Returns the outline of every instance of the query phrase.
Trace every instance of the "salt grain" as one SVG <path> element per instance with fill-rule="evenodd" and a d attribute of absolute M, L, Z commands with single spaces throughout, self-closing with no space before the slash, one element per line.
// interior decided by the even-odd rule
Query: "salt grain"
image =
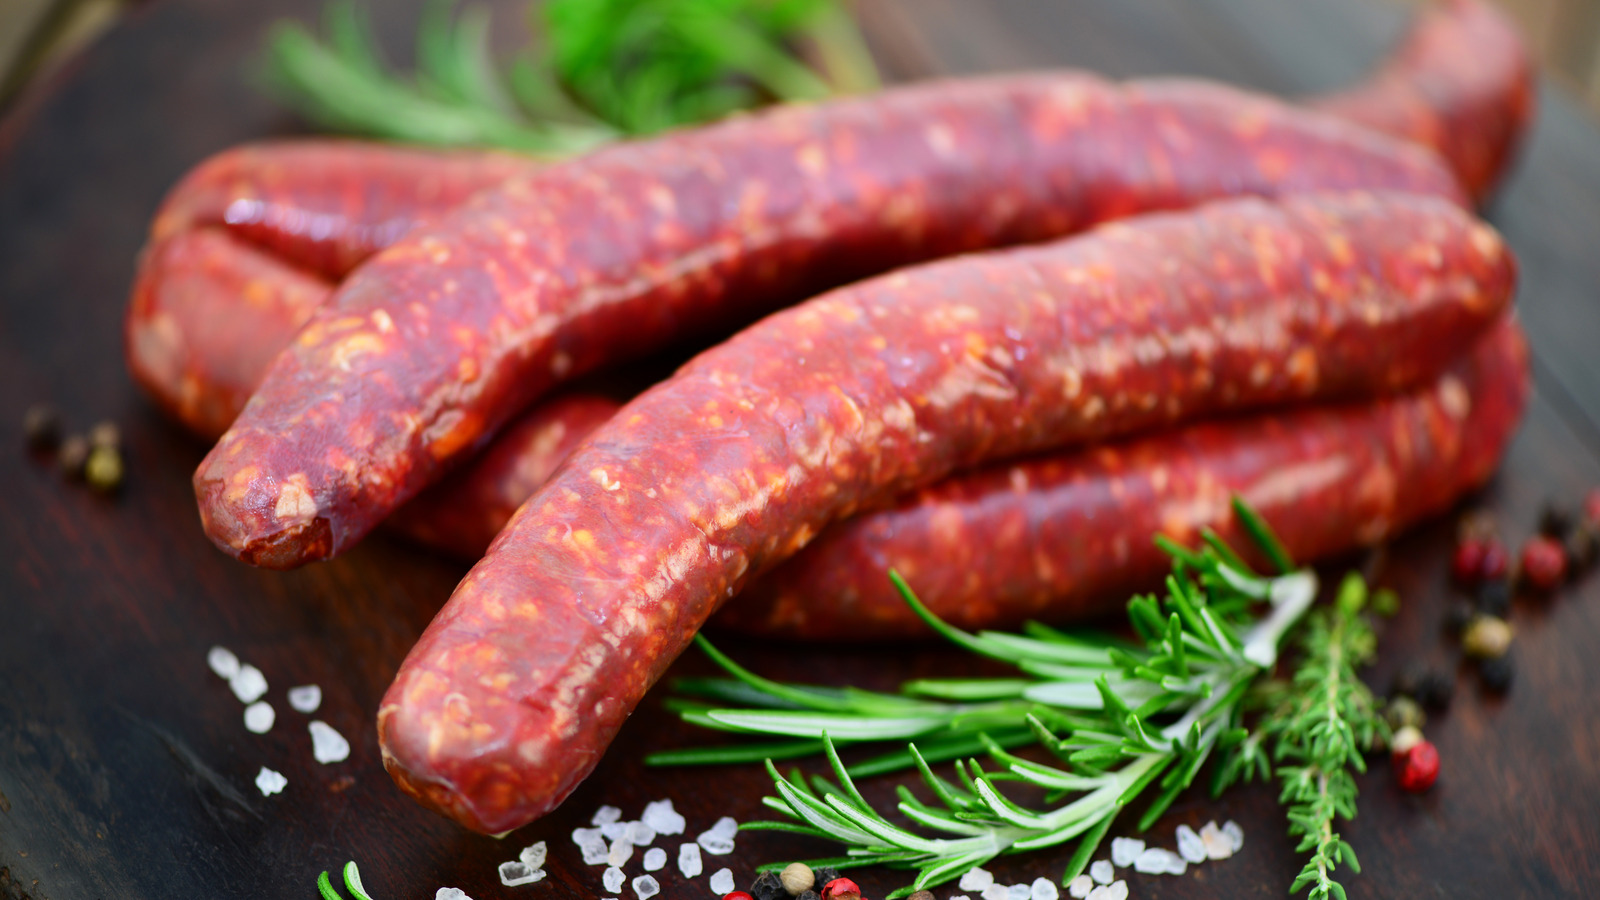
<path fill-rule="evenodd" d="M 724 895 L 735 890 L 735 882 L 730 869 L 724 867 L 712 875 L 709 881 L 709 885 L 714 894 Z"/>
<path fill-rule="evenodd" d="M 620 838 L 611 843 L 606 860 L 609 865 L 619 867 L 625 865 L 631 857 L 633 852 L 633 845 L 624 839 Z"/>
<path fill-rule="evenodd" d="M 1110 889 L 1106 886 L 1095 886 L 1088 895 L 1088 900 L 1106 900 Z"/>
<path fill-rule="evenodd" d="M 322 699 L 322 693 L 319 685 L 309 684 L 290 688 L 287 693 L 288 704 L 295 710 L 305 714 L 314 713 L 320 706 Z"/>
<path fill-rule="evenodd" d="M 1161 848 L 1150 848 L 1143 851 L 1135 861 L 1133 866 L 1136 871 L 1146 874 L 1166 874 L 1172 869 L 1169 860 L 1176 860 L 1177 864 L 1181 866 L 1185 865 L 1182 859 L 1169 851 Z M 1172 874 L 1183 874 L 1179 871 Z"/>
<path fill-rule="evenodd" d="M 685 878 L 694 878 L 702 873 L 702 859 L 699 845 L 695 843 L 685 843 L 680 846 L 678 861 L 678 867 Z"/>
<path fill-rule="evenodd" d="M 601 838 L 601 834 L 598 828 L 588 828 L 580 827 L 574 829 L 571 833 L 572 841 L 576 844 L 581 845 L 592 842 L 597 839 Z"/>
<path fill-rule="evenodd" d="M 534 869 L 542 869 L 548 855 L 547 842 L 539 841 L 523 849 L 519 854 L 519 860 L 525 865 Z"/>
<path fill-rule="evenodd" d="M 1008 900 L 1030 900 L 1031 890 L 1029 884 L 1014 884 L 1009 886 L 1008 891 Z"/>
<path fill-rule="evenodd" d="M 1134 860 L 1145 850 L 1145 842 L 1141 839 L 1120 837 L 1113 839 L 1111 846 L 1111 859 L 1116 867 L 1127 867 L 1133 864 Z"/>
<path fill-rule="evenodd" d="M 734 842 L 731 835 L 723 835 L 714 828 L 698 835 L 696 841 L 701 848 L 713 855 L 724 855 L 733 851 L 734 847 Z M 725 821 L 732 821 L 730 818 Z"/>
<path fill-rule="evenodd" d="M 1207 850 L 1199 835 L 1187 824 L 1180 824 L 1176 830 L 1176 838 L 1179 855 L 1187 862 L 1191 864 L 1198 864 L 1207 859 Z"/>
<path fill-rule="evenodd" d="M 684 817 L 676 812 L 670 799 L 664 799 L 647 804 L 640 820 L 660 835 L 683 835 L 686 825 Z"/>
<path fill-rule="evenodd" d="M 988 888 L 994 881 L 992 874 L 982 868 L 974 867 L 962 876 L 958 885 L 959 889 L 964 890 L 981 892 Z"/>
<path fill-rule="evenodd" d="M 270 796 L 281 792 L 287 784 L 287 779 L 280 773 L 266 767 L 262 767 L 255 780 L 255 784 L 264 796 Z"/>
<path fill-rule="evenodd" d="M 1095 888 L 1093 880 L 1086 874 L 1079 874 L 1068 886 L 1068 894 L 1076 900 L 1085 900 Z"/>
<path fill-rule="evenodd" d="M 1228 838 L 1231 844 L 1233 850 L 1236 854 L 1242 847 L 1244 840 L 1242 829 L 1235 821 L 1229 820 L 1221 827 L 1222 834 Z"/>
<path fill-rule="evenodd" d="M 1109 860 L 1096 860 L 1089 868 L 1089 874 L 1094 881 L 1102 885 L 1111 883 L 1115 877 L 1114 868 Z"/>
<path fill-rule="evenodd" d="M 580 842 L 579 846 L 583 861 L 587 865 L 600 865 L 606 863 L 609 855 L 609 849 L 605 841 L 597 834 L 590 836 L 586 835 L 586 840 Z"/>
<path fill-rule="evenodd" d="M 996 883 L 990 885 L 983 889 L 981 896 L 981 900 L 1009 900 L 1010 893 L 1008 886 Z"/>
<path fill-rule="evenodd" d="M 1053 881 L 1043 877 L 1035 879 L 1031 886 L 1031 900 L 1058 900 L 1059 892 Z"/>
<path fill-rule="evenodd" d="M 240 668 L 240 662 L 235 654 L 222 646 L 212 646 L 207 654 L 207 664 L 214 673 L 222 678 L 231 680 L 238 672 Z"/>
<path fill-rule="evenodd" d="M 641 821 L 628 822 L 624 836 L 630 843 L 638 847 L 648 846 L 656 839 L 656 832 L 649 826 Z"/>
<path fill-rule="evenodd" d="M 1199 831 L 1199 836 L 1206 850 L 1208 858 L 1212 860 L 1223 860 L 1231 857 L 1234 852 L 1232 841 L 1219 829 L 1215 821 L 1210 821 Z"/>
<path fill-rule="evenodd" d="M 1106 887 L 1105 900 L 1126 900 L 1129 896 L 1129 888 L 1126 881 L 1119 880 Z"/>
<path fill-rule="evenodd" d="M 620 821 L 622 816 L 622 810 L 614 806 L 607 805 L 603 805 L 594 813 L 591 819 L 591 824 L 595 826 L 602 826 L 606 824 Z"/>
<path fill-rule="evenodd" d="M 625 872 L 614 866 L 606 869 L 602 877 L 603 886 L 606 892 L 612 894 L 619 894 L 626 880 Z"/>
<path fill-rule="evenodd" d="M 738 823 L 734 818 L 727 816 L 723 816 L 716 821 L 708 833 L 726 837 L 731 839 L 737 834 L 738 828 Z"/>
<path fill-rule="evenodd" d="M 339 732 L 320 720 L 314 720 L 308 725 L 313 745 L 313 755 L 317 762 L 326 764 L 343 761 L 348 758 L 350 751 L 349 743 Z"/>
<path fill-rule="evenodd" d="M 530 866 L 520 861 L 511 861 L 500 864 L 498 868 L 499 875 L 503 885 L 508 886 L 517 886 L 534 883 L 543 879 L 546 873 L 539 868 Z"/>
<path fill-rule="evenodd" d="M 652 876 L 646 874 L 633 878 L 632 885 L 634 891 L 640 900 L 647 900 L 660 892 L 659 882 Z"/>
<path fill-rule="evenodd" d="M 269 731 L 275 722 L 275 712 L 272 706 L 264 701 L 258 701 L 247 706 L 244 712 L 244 722 L 247 730 L 257 734 L 263 734 Z"/>
<path fill-rule="evenodd" d="M 252 703 L 261 698 L 268 691 L 268 685 L 261 671 L 252 665 L 244 664 L 229 679 L 229 686 L 240 701 L 244 703 Z"/>
<path fill-rule="evenodd" d="M 627 829 L 627 823 L 620 821 L 602 823 L 599 827 L 599 831 L 606 840 L 611 841 L 620 839 L 625 836 Z"/>
<path fill-rule="evenodd" d="M 643 866 L 646 871 L 656 871 L 661 869 L 667 864 L 667 854 L 664 849 L 657 847 L 653 847 L 644 854 L 643 861 Z"/>
<path fill-rule="evenodd" d="M 473 900 L 466 893 L 458 888 L 450 887 L 443 887 L 438 889 L 435 896 L 435 900 Z"/>

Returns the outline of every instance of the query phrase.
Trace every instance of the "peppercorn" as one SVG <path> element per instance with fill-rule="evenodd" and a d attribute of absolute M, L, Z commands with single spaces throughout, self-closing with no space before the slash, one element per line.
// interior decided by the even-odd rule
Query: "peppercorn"
<path fill-rule="evenodd" d="M 1458 635 L 1465 630 L 1478 611 L 1473 603 L 1459 599 L 1450 602 L 1447 606 L 1444 617 L 1444 627 L 1447 632 L 1454 635 Z"/>
<path fill-rule="evenodd" d="M 100 493 L 109 494 L 115 492 L 121 485 L 124 472 L 124 467 L 120 454 L 115 446 L 99 445 L 90 450 L 84 469 L 84 475 L 89 486 Z"/>
<path fill-rule="evenodd" d="M 1453 695 L 1454 679 L 1450 673 L 1436 669 L 1429 669 L 1419 683 L 1414 698 L 1424 708 L 1436 711 L 1443 711 L 1448 709 Z"/>
<path fill-rule="evenodd" d="M 114 422 L 108 421 L 101 421 L 91 428 L 88 438 L 92 447 L 120 447 L 120 430 Z"/>
<path fill-rule="evenodd" d="M 749 893 L 742 891 L 733 891 L 723 895 L 722 900 L 754 900 Z"/>
<path fill-rule="evenodd" d="M 820 900 L 818 893 L 814 890 L 809 890 L 802 893 L 796 900 Z"/>
<path fill-rule="evenodd" d="M 1484 543 L 1479 574 L 1479 580 L 1492 580 L 1505 579 L 1508 573 L 1510 565 L 1510 559 L 1509 554 L 1502 542 L 1495 538 L 1490 538 Z"/>
<path fill-rule="evenodd" d="M 825 866 L 814 869 L 815 885 L 825 885 L 832 881 L 842 877 L 837 868 L 829 866 Z"/>
<path fill-rule="evenodd" d="M 841 877 L 830 880 L 824 887 L 821 896 L 822 900 L 861 900 L 861 891 L 855 882 L 848 878 Z"/>
<path fill-rule="evenodd" d="M 1406 725 L 1395 730 L 1390 742 L 1391 754 L 1397 757 L 1402 756 L 1424 739 L 1419 727 L 1415 725 Z"/>
<path fill-rule="evenodd" d="M 1387 588 L 1381 588 L 1373 593 L 1371 600 L 1372 610 L 1377 614 L 1386 618 L 1395 616 L 1399 612 L 1400 604 L 1398 595 L 1394 590 Z"/>
<path fill-rule="evenodd" d="M 782 888 L 791 896 L 797 895 L 815 886 L 815 876 L 812 870 L 805 863 L 797 862 L 789 865 L 781 873 L 780 880 Z"/>
<path fill-rule="evenodd" d="M 1407 696 L 1414 697 L 1423 679 L 1427 673 L 1427 667 L 1420 661 L 1415 661 L 1405 664 L 1396 674 L 1392 683 L 1390 694 L 1391 698 L 1398 696 Z"/>
<path fill-rule="evenodd" d="M 1512 601 L 1512 592 L 1508 581 L 1500 579 L 1483 582 L 1476 593 L 1476 603 L 1477 611 L 1483 614 L 1504 618 L 1509 614 Z"/>
<path fill-rule="evenodd" d="M 1538 529 L 1540 534 L 1559 540 L 1563 539 L 1575 523 L 1576 518 L 1571 508 L 1553 499 L 1547 499 L 1540 513 Z"/>
<path fill-rule="evenodd" d="M 768 871 L 760 873 L 749 889 L 749 893 L 757 900 L 788 900 L 790 894 L 785 887 L 778 873 Z"/>
<path fill-rule="evenodd" d="M 912 893 L 906 900 L 934 900 L 934 896 L 931 891 L 923 890 Z"/>
<path fill-rule="evenodd" d="M 1457 546 L 1452 558 L 1452 574 L 1459 583 L 1469 585 L 1476 583 L 1481 573 L 1486 541 L 1480 538 L 1468 538 L 1462 540 Z"/>
<path fill-rule="evenodd" d="M 1494 694 L 1502 694 L 1509 690 L 1514 677 L 1514 668 L 1512 657 L 1509 653 L 1499 657 L 1483 660 L 1479 665 L 1479 675 L 1483 688 Z"/>
<path fill-rule="evenodd" d="M 51 406 L 44 404 L 38 404 L 29 408 L 24 415 L 23 426 L 27 448 L 32 452 L 45 453 L 55 450 L 60 443 L 62 436 L 62 423 L 58 412 Z"/>
<path fill-rule="evenodd" d="M 1402 752 L 1395 752 L 1393 759 L 1397 779 L 1402 790 L 1412 793 L 1424 793 L 1433 786 L 1439 774 L 1440 762 L 1436 747 L 1430 742 L 1424 739 Z"/>
<path fill-rule="evenodd" d="M 1510 647 L 1513 635 L 1511 627 L 1503 620 L 1490 616 L 1478 616 L 1468 628 L 1462 638 L 1463 650 L 1470 656 L 1481 659 L 1490 659 L 1503 656 Z"/>
<path fill-rule="evenodd" d="M 1591 567 L 1600 556 L 1600 537 L 1594 528 L 1587 524 L 1583 524 L 1574 527 L 1568 534 L 1564 546 L 1570 567 L 1574 573 Z"/>
<path fill-rule="evenodd" d="M 1521 557 L 1522 573 L 1530 585 L 1539 590 L 1546 591 L 1554 590 L 1565 578 L 1567 567 L 1566 553 L 1561 543 L 1550 537 L 1539 536 L 1529 539 L 1523 546 Z"/>
<path fill-rule="evenodd" d="M 1401 695 L 1390 699 L 1386 707 L 1384 715 L 1391 727 L 1397 731 L 1406 727 L 1421 728 L 1425 722 L 1425 715 L 1417 702 L 1408 696 Z"/>
<path fill-rule="evenodd" d="M 82 435 L 73 435 L 66 438 L 61 444 L 57 454 L 57 463 L 63 475 L 70 480 L 77 480 L 83 477 L 90 450 L 89 442 Z"/>

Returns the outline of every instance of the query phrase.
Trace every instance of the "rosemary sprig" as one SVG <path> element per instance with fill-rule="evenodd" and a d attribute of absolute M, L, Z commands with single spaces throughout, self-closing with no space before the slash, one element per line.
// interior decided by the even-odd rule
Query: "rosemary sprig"
<path fill-rule="evenodd" d="M 1357 573 L 1349 573 L 1341 585 L 1335 605 L 1311 614 L 1297 641 L 1302 658 L 1289 685 L 1270 684 L 1261 692 L 1267 708 L 1252 734 L 1232 748 L 1218 771 L 1214 789 L 1219 791 L 1238 779 L 1267 778 L 1274 763 L 1281 786 L 1280 801 L 1288 806 L 1289 834 L 1302 838 L 1297 850 L 1313 854 L 1291 887 L 1291 893 L 1308 887 L 1311 900 L 1345 899 L 1345 890 L 1331 875 L 1340 863 L 1359 873 L 1360 867 L 1353 849 L 1335 832 L 1336 818 L 1354 818 L 1357 792 L 1352 772 L 1365 772 L 1364 752 L 1370 752 L 1378 739 L 1389 740 L 1389 729 L 1372 694 L 1354 671 L 1375 655 L 1375 635 L 1362 613 L 1367 601 L 1367 586 Z M 1271 763 L 1264 747 L 1271 744 Z"/>
<path fill-rule="evenodd" d="M 346 888 L 356 900 L 373 900 L 366 892 L 362 882 L 357 864 L 353 861 L 348 861 L 342 870 L 343 880 Z M 322 871 L 318 877 L 316 884 L 320 895 L 323 900 L 344 900 L 332 884 L 327 871 Z"/>
<path fill-rule="evenodd" d="M 550 0 L 542 5 L 543 48 L 526 47 L 503 73 L 489 50 L 490 15 L 486 7 L 468 3 L 455 12 L 455 0 L 432 0 L 419 23 L 416 73 L 406 77 L 383 63 L 365 17 L 350 0 L 332 0 L 324 11 L 324 39 L 294 21 L 279 22 L 268 37 L 264 82 L 284 102 L 324 129 L 438 146 L 489 146 L 554 157 L 570 155 L 619 138 L 707 120 L 772 100 L 816 99 L 833 93 L 867 91 L 879 83 L 855 22 L 835 0 Z M 802 46 L 819 64 L 814 67 L 794 52 Z"/>

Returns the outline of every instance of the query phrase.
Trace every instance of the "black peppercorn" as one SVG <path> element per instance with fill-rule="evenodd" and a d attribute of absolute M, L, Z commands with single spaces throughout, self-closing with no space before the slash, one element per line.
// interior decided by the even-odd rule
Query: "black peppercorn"
<path fill-rule="evenodd" d="M 1405 664 L 1394 677 L 1390 693 L 1390 697 L 1399 695 L 1415 697 L 1421 683 L 1427 674 L 1427 666 L 1418 660 Z"/>
<path fill-rule="evenodd" d="M 65 439 L 61 444 L 57 454 L 57 463 L 64 476 L 70 480 L 82 479 L 91 448 L 87 439 L 80 435 L 73 435 Z"/>
<path fill-rule="evenodd" d="M 60 416 L 54 408 L 44 404 L 39 404 L 31 407 L 26 411 L 23 422 L 23 426 L 27 447 L 34 452 L 45 453 L 55 450 L 62 440 L 62 425 Z"/>
<path fill-rule="evenodd" d="M 1513 680 L 1514 670 L 1511 656 L 1508 654 L 1482 661 L 1479 666 L 1479 675 L 1484 689 L 1492 693 L 1499 694 L 1507 692 Z"/>
<path fill-rule="evenodd" d="M 1456 600 L 1449 603 L 1446 609 L 1444 620 L 1444 628 L 1448 633 L 1458 635 L 1468 626 L 1477 612 L 1473 604 L 1464 600 Z"/>
<path fill-rule="evenodd" d="M 1575 523 L 1576 519 L 1572 509 L 1553 500 L 1548 500 L 1540 513 L 1539 528 L 1540 533 L 1559 541 L 1564 539 Z"/>
<path fill-rule="evenodd" d="M 1480 613 L 1504 619 L 1509 615 L 1512 601 L 1512 593 L 1508 580 L 1498 579 L 1483 583 L 1479 588 L 1476 596 L 1477 608 Z"/>
<path fill-rule="evenodd" d="M 824 866 L 814 869 L 815 884 L 823 886 L 843 876 L 839 872 L 835 867 Z"/>
<path fill-rule="evenodd" d="M 813 890 L 808 890 L 799 895 L 798 900 L 820 900 L 819 894 Z"/>
<path fill-rule="evenodd" d="M 1454 681 L 1450 674 L 1433 668 L 1425 674 L 1419 683 L 1414 697 L 1419 704 L 1425 708 L 1436 711 L 1442 711 L 1448 709 L 1453 695 Z"/>
<path fill-rule="evenodd" d="M 760 874 L 751 885 L 748 891 L 755 900 L 788 900 L 790 895 L 784 888 L 781 877 L 778 873 L 769 871 Z"/>

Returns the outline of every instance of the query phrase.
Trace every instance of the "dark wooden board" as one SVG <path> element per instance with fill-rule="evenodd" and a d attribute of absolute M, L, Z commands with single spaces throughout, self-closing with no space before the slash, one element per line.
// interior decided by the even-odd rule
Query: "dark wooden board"
<path fill-rule="evenodd" d="M 0 829 L 0 896 L 41 898 L 311 897 L 316 873 L 357 859 L 378 898 L 431 897 L 438 885 L 459 885 L 475 898 L 600 896 L 600 869 L 583 866 L 566 835 L 605 802 L 636 816 L 645 801 L 671 796 L 697 831 L 722 814 L 755 819 L 765 780 L 756 769 L 644 770 L 642 751 L 705 739 L 667 718 L 652 694 L 597 772 L 560 812 L 501 841 L 467 833 L 403 799 L 380 768 L 371 715 L 397 664 L 464 569 L 388 539 L 374 538 L 342 560 L 287 575 L 251 570 L 216 553 L 200 534 L 187 478 L 205 449 L 156 416 L 125 376 L 119 339 L 121 308 L 146 223 L 163 190 L 204 155 L 244 139 L 291 132 L 297 127 L 250 87 L 247 67 L 265 25 L 277 15 L 314 16 L 316 1 L 167 0 L 141 7 L 32 103 L 0 123 L 0 451 Z M 1362 780 L 1362 815 L 1344 829 L 1366 868 L 1350 885 L 1358 897 L 1581 897 L 1600 881 L 1600 665 L 1600 579 L 1592 578 L 1549 602 L 1518 607 L 1517 682 L 1508 700 L 1481 698 L 1464 668 L 1454 707 L 1428 727 L 1446 762 L 1440 785 L 1424 798 L 1400 794 L 1382 762 Z M 1119 75 L 1187 72 L 1293 94 L 1353 79 L 1398 30 L 1401 12 L 1357 2 L 1307 4 L 1265 0 L 879 0 L 864 5 L 874 38 L 891 69 L 903 77 L 1072 63 Z M 1538 130 L 1521 169 L 1490 210 L 1525 263 L 1521 308 L 1537 353 L 1535 401 L 1499 477 L 1477 500 L 1500 516 L 1511 539 L 1525 536 L 1545 495 L 1572 497 L 1600 480 L 1600 257 L 1588 246 L 1600 231 L 1600 136 L 1569 99 L 1547 90 Z M 1280 897 L 1298 867 L 1272 791 L 1256 786 L 1210 801 L 1198 790 L 1183 797 L 1154 830 L 1169 847 L 1175 825 L 1232 817 L 1245 825 L 1246 851 L 1181 879 L 1133 877 L 1135 898 Z M 1440 635 L 1451 525 L 1441 520 L 1392 545 L 1379 577 L 1401 591 L 1406 608 L 1384 631 L 1374 684 L 1414 656 L 1454 665 L 1457 652 Z M 124 427 L 132 469 L 125 492 L 112 502 L 67 485 L 21 450 L 21 411 L 37 399 L 56 402 L 80 428 L 107 417 Z M 910 675 L 975 670 L 960 655 L 932 646 L 845 653 L 743 642 L 737 657 L 767 674 L 889 687 Z M 247 733 L 235 698 L 204 668 L 205 649 L 220 642 L 266 672 L 280 719 L 268 736 Z M 281 701 L 284 687 L 310 681 L 324 686 L 323 716 L 353 740 L 352 759 L 331 767 L 312 763 L 304 718 Z M 493 867 L 538 837 L 552 841 L 551 879 L 535 887 L 501 888 Z M 757 863 L 830 849 L 774 836 L 744 836 L 733 856 L 707 861 L 733 867 L 742 886 Z M 401 48 L 420 3 L 373 3 L 381 34 Z M 996 868 L 1007 881 L 1058 875 L 1066 852 L 1011 859 Z M 687 885 L 669 865 L 662 877 L 665 898 L 708 897 L 705 877 Z M 263 763 L 289 776 L 285 794 L 262 799 L 251 781 Z M 881 896 L 901 881 L 883 871 L 862 874 L 868 896 Z M 704 660 L 685 658 L 674 674 L 706 671 Z M 872 783 L 869 797 L 887 800 L 888 784 Z"/>

